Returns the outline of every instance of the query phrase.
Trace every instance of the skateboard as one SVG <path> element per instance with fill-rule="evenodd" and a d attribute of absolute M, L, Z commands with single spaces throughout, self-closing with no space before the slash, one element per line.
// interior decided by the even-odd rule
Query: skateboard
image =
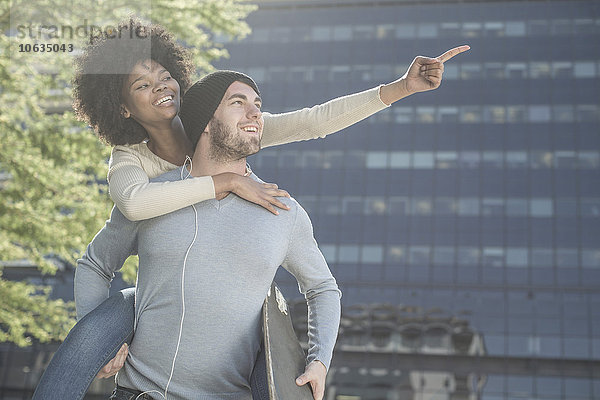
<path fill-rule="evenodd" d="M 300 344 L 293 328 L 290 312 L 285 298 L 275 283 L 273 283 L 264 301 L 263 308 L 263 329 L 269 396 L 269 400 L 313 400 L 312 391 L 309 384 L 301 386 L 296 386 L 295 379 L 303 373 L 306 365 L 306 355 Z"/>

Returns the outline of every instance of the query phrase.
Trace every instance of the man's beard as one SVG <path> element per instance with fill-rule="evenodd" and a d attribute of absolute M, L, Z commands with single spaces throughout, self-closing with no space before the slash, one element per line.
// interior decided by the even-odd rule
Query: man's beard
<path fill-rule="evenodd" d="M 209 126 L 211 138 L 211 147 L 209 153 L 210 158 L 216 161 L 223 162 L 227 162 L 236 161 L 256 153 L 260 150 L 260 140 L 258 136 L 254 137 L 250 137 L 246 140 L 235 132 L 228 126 L 217 119 L 213 117 L 209 122 Z"/>

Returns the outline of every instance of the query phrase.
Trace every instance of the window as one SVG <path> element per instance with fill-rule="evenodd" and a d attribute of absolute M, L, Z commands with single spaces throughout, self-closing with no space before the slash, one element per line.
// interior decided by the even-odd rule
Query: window
<path fill-rule="evenodd" d="M 317 151 L 304 151 L 301 153 L 302 159 L 302 165 L 303 167 L 312 168 L 316 168 L 321 166 L 322 164 L 322 153 Z"/>
<path fill-rule="evenodd" d="M 316 26 L 312 28 L 311 32 L 311 36 L 312 40 L 316 42 L 325 41 L 330 41 L 332 32 L 330 27 L 322 26 Z"/>
<path fill-rule="evenodd" d="M 554 122 L 574 122 L 574 111 L 573 106 L 569 105 L 554 105 L 552 114 Z"/>
<path fill-rule="evenodd" d="M 484 25 L 485 35 L 488 37 L 500 37 L 504 36 L 505 30 L 505 26 L 504 22 L 486 22 Z"/>
<path fill-rule="evenodd" d="M 292 151 L 281 151 L 279 154 L 279 158 L 278 163 L 279 167 L 285 167 L 292 168 L 297 167 L 299 163 L 300 155 L 298 152 Z"/>
<path fill-rule="evenodd" d="M 449 152 L 435 152 L 435 167 L 439 169 L 443 169 L 456 168 L 457 164 L 458 155 L 456 152 L 452 152 L 448 151 Z"/>
<path fill-rule="evenodd" d="M 481 122 L 482 118 L 481 111 L 481 107 L 477 106 L 462 106 L 460 109 L 460 121 L 464 124 L 472 124 L 476 123 Z"/>
<path fill-rule="evenodd" d="M 458 198 L 458 211 L 459 215 L 466 216 L 474 216 L 479 215 L 479 198 Z"/>
<path fill-rule="evenodd" d="M 388 152 L 367 152 L 366 159 L 366 167 L 370 169 L 387 168 L 388 164 L 388 160 L 389 154 Z"/>
<path fill-rule="evenodd" d="M 383 247 L 375 245 L 367 245 L 362 247 L 361 258 L 361 263 L 383 263 Z"/>
<path fill-rule="evenodd" d="M 524 248 L 517 247 L 507 248 L 506 255 L 506 262 L 507 266 L 512 267 L 526 267 L 528 264 L 528 249 Z"/>
<path fill-rule="evenodd" d="M 579 168 L 584 169 L 596 169 L 600 168 L 600 153 L 595 151 L 582 151 L 578 153 L 579 163 Z"/>
<path fill-rule="evenodd" d="M 523 217 L 528 215 L 528 202 L 526 199 L 510 198 L 506 202 L 506 216 L 512 216 Z"/>
<path fill-rule="evenodd" d="M 375 27 L 370 25 L 359 25 L 354 27 L 354 38 L 357 39 L 364 39 L 369 40 L 374 38 L 375 36 Z"/>
<path fill-rule="evenodd" d="M 444 67 L 444 72 L 443 79 L 451 80 L 458 79 L 459 75 L 459 65 L 455 63 L 456 64 L 445 64 Z"/>
<path fill-rule="evenodd" d="M 552 199 L 535 198 L 530 200 L 530 213 L 532 217 L 551 217 L 553 214 L 553 203 Z"/>
<path fill-rule="evenodd" d="M 556 35 L 570 35 L 572 30 L 571 27 L 571 20 L 567 19 L 558 19 L 552 21 L 552 33 Z"/>
<path fill-rule="evenodd" d="M 595 122 L 600 121 L 600 107 L 596 105 L 577 105 L 576 109 L 577 115 L 577 122 Z"/>
<path fill-rule="evenodd" d="M 544 268 L 552 268 L 554 264 L 554 254 L 552 249 L 544 248 L 533 248 L 531 251 L 531 263 L 533 267 Z"/>
<path fill-rule="evenodd" d="M 466 266 L 474 266 L 479 264 L 479 249 L 475 247 L 459 247 L 458 252 L 458 259 L 457 261 L 459 265 Z"/>
<path fill-rule="evenodd" d="M 361 215 L 363 212 L 363 202 L 361 197 L 355 196 L 347 196 L 342 199 L 342 214 L 353 215 Z"/>
<path fill-rule="evenodd" d="M 500 198 L 484 198 L 482 201 L 482 214 L 488 216 L 504 216 L 504 199 Z"/>
<path fill-rule="evenodd" d="M 525 63 L 507 63 L 506 66 L 506 72 L 505 76 L 509 79 L 527 78 L 527 67 Z"/>
<path fill-rule="evenodd" d="M 557 198 L 556 201 L 556 215 L 563 217 L 573 217 L 577 216 L 577 209 L 578 203 L 576 199 L 572 198 L 573 199 L 565 198 Z"/>
<path fill-rule="evenodd" d="M 429 247 L 423 246 L 411 246 L 409 249 L 409 261 L 410 265 L 414 266 L 425 267 L 429 265 L 430 250 Z"/>
<path fill-rule="evenodd" d="M 535 105 L 533 106 L 529 106 L 529 121 L 534 123 L 543 122 L 549 122 L 551 119 L 550 106 L 546 105 Z"/>
<path fill-rule="evenodd" d="M 503 164 L 504 154 L 501 152 L 492 151 L 488 151 L 483 153 L 483 165 L 489 168 L 503 168 Z"/>
<path fill-rule="evenodd" d="M 469 151 L 464 151 L 460 153 L 460 166 L 463 168 L 469 168 L 471 169 L 478 168 L 480 163 L 481 157 L 479 152 Z"/>
<path fill-rule="evenodd" d="M 582 266 L 585 268 L 596 268 L 596 269 L 600 268 L 600 249 L 596 249 L 588 250 L 584 249 L 582 252 Z"/>
<path fill-rule="evenodd" d="M 433 265 L 440 266 L 450 265 L 454 265 L 455 249 L 454 247 L 446 246 L 435 246 L 433 254 Z"/>
<path fill-rule="evenodd" d="M 545 36 L 550 34 L 550 22 L 546 20 L 531 20 L 533 21 L 529 21 L 529 27 L 528 25 L 529 34 L 532 35 L 536 36 L 541 35 Z"/>
<path fill-rule="evenodd" d="M 442 123 L 453 123 L 458 122 L 459 118 L 458 117 L 458 107 L 440 107 L 438 110 L 438 115 L 437 120 Z"/>
<path fill-rule="evenodd" d="M 390 153 L 390 167 L 392 168 L 399 169 L 410 168 L 410 164 L 411 154 L 410 152 L 405 152 L 395 151 Z"/>
<path fill-rule="evenodd" d="M 287 27 L 276 27 L 271 29 L 270 35 L 270 39 L 272 42 L 287 43 L 291 41 L 291 28 Z"/>
<path fill-rule="evenodd" d="M 433 152 L 414 152 L 413 155 L 414 159 L 413 160 L 413 168 L 433 168 L 434 166 Z"/>
<path fill-rule="evenodd" d="M 337 262 L 336 251 L 336 246 L 334 245 L 320 245 L 319 247 L 324 256 L 328 263 L 333 263 Z"/>
<path fill-rule="evenodd" d="M 414 38 L 416 34 L 416 26 L 413 24 L 401 24 L 396 27 L 395 36 L 399 39 L 405 39 Z"/>
<path fill-rule="evenodd" d="M 412 215 L 431 215 L 432 209 L 432 203 L 431 199 L 427 198 L 414 198 L 412 202 Z"/>
<path fill-rule="evenodd" d="M 577 249 L 559 248 L 556 252 L 556 258 L 557 266 L 563 268 L 577 268 L 579 264 L 578 257 L 578 253 Z"/>
<path fill-rule="evenodd" d="M 367 199 L 365 203 L 365 215 L 383 215 L 387 214 L 388 208 L 384 198 L 372 197 Z"/>
<path fill-rule="evenodd" d="M 472 38 L 479 37 L 481 34 L 482 28 L 482 24 L 477 22 L 465 22 L 467 23 L 463 23 L 462 30 L 462 36 L 466 38 Z"/>
<path fill-rule="evenodd" d="M 387 256 L 387 261 L 391 263 L 404 263 L 406 259 L 406 252 L 404 246 L 397 245 L 393 245 L 388 247 Z"/>
<path fill-rule="evenodd" d="M 546 168 L 552 168 L 554 164 L 554 155 L 552 152 L 544 151 L 532 151 L 530 159 L 531 164 L 531 168 L 535 169 Z"/>
<path fill-rule="evenodd" d="M 440 36 L 446 38 L 459 36 L 460 31 L 461 31 L 459 23 L 449 22 L 445 22 L 447 23 L 442 23 L 440 27 Z"/>
<path fill-rule="evenodd" d="M 346 65 L 340 65 L 336 66 L 332 66 L 331 69 L 331 75 L 332 79 L 331 80 L 335 82 L 346 82 L 350 80 L 351 78 L 351 67 Z"/>
<path fill-rule="evenodd" d="M 592 19 L 576 19 L 575 18 L 573 27 L 575 35 L 581 35 L 592 34 L 596 33 L 596 30 L 594 24 L 594 20 Z"/>
<path fill-rule="evenodd" d="M 409 202 L 408 198 L 404 197 L 391 197 L 389 200 L 389 204 L 390 214 L 395 215 L 407 215 L 409 208 Z"/>
<path fill-rule="evenodd" d="M 525 106 L 519 105 L 516 105 L 512 106 L 507 106 L 507 122 L 514 123 L 526 122 L 526 110 Z"/>
<path fill-rule="evenodd" d="M 392 77 L 392 67 L 389 65 L 374 65 L 373 70 L 372 75 L 373 73 L 372 79 L 378 81 L 383 81 L 387 80 L 391 75 Z"/>
<path fill-rule="evenodd" d="M 324 196 L 319 199 L 318 205 L 320 213 L 326 215 L 336 215 L 340 213 L 340 207 L 338 198 L 333 196 Z"/>
<path fill-rule="evenodd" d="M 434 38 L 438 36 L 438 28 L 436 24 L 428 23 L 422 23 L 417 26 L 417 36 L 420 38 Z"/>
<path fill-rule="evenodd" d="M 252 33 L 249 39 L 253 42 L 256 43 L 263 43 L 268 42 L 269 38 L 269 29 L 265 28 L 257 28 L 252 30 Z"/>
<path fill-rule="evenodd" d="M 521 21 L 510 21 L 506 23 L 506 36 L 517 37 L 521 37 L 526 35 L 526 26 L 525 22 Z"/>
<path fill-rule="evenodd" d="M 359 256 L 359 250 L 358 246 L 354 245 L 340 245 L 339 248 L 339 254 L 338 259 L 340 263 L 354 263 L 358 262 Z"/>
<path fill-rule="evenodd" d="M 350 26 L 335 26 L 333 29 L 333 39 L 334 41 L 338 41 L 351 40 L 352 38 L 352 27 Z"/>
<path fill-rule="evenodd" d="M 506 164 L 507 168 L 525 168 L 528 166 L 527 153 L 524 151 L 507 151 L 506 154 Z"/>
<path fill-rule="evenodd" d="M 552 65 L 552 76 L 555 78 L 569 78 L 573 76 L 573 63 L 571 62 L 553 62 Z"/>
<path fill-rule="evenodd" d="M 271 67 L 270 69 L 269 67 L 268 78 L 271 82 L 272 81 L 279 83 L 285 82 L 287 79 L 287 69 L 282 67 Z"/>
<path fill-rule="evenodd" d="M 393 39 L 397 28 L 393 25 L 389 24 L 385 24 L 383 25 L 378 25 L 377 28 L 377 38 L 380 39 Z"/>
<path fill-rule="evenodd" d="M 577 168 L 578 161 L 576 157 L 576 153 L 573 151 L 555 151 L 555 161 L 556 159 L 555 166 L 557 168 Z"/>
<path fill-rule="evenodd" d="M 461 65 L 461 79 L 481 79 L 483 76 L 482 69 L 482 65 L 480 64 L 476 64 L 466 63 Z"/>
<path fill-rule="evenodd" d="M 501 267 L 504 265 L 504 261 L 505 253 L 503 248 L 497 247 L 485 247 L 483 250 L 483 259 L 482 261 L 484 266 L 493 267 Z"/>
<path fill-rule="evenodd" d="M 266 79 L 266 68 L 260 67 L 257 67 L 253 68 L 249 68 L 248 71 L 248 75 L 250 76 L 258 83 L 264 82 Z"/>
<path fill-rule="evenodd" d="M 582 217 L 596 217 L 594 218 L 600 217 L 600 199 L 585 198 L 581 200 L 581 213 Z"/>
<path fill-rule="evenodd" d="M 372 80 L 372 75 L 371 66 L 359 65 L 355 65 L 351 68 L 353 68 L 352 75 L 354 80 L 361 81 L 368 81 Z"/>
<path fill-rule="evenodd" d="M 485 77 L 487 78 L 496 79 L 504 79 L 505 77 L 505 69 L 503 64 L 501 63 L 485 63 L 484 66 Z"/>
<path fill-rule="evenodd" d="M 414 119 L 413 114 L 414 114 L 413 109 L 412 107 L 398 107 L 393 109 L 393 111 L 395 115 L 395 122 L 401 124 L 405 124 L 412 123 Z"/>

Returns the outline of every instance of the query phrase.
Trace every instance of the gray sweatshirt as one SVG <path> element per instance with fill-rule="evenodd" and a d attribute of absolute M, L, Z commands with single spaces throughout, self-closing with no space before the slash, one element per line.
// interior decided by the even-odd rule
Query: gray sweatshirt
<path fill-rule="evenodd" d="M 249 379 L 261 339 L 261 306 L 277 269 L 281 265 L 296 277 L 309 306 L 309 349 L 307 361 L 319 360 L 329 367 L 339 325 L 340 311 L 340 291 L 314 239 L 311 222 L 304 209 L 293 199 L 281 199 L 292 208 L 276 216 L 261 207 L 231 194 L 222 200 L 208 200 L 163 216 L 137 222 L 128 221 L 115 207 L 105 226 L 97 235 L 78 264 L 75 282 L 75 298 L 79 317 L 83 316 L 106 298 L 110 280 L 129 254 L 139 254 L 140 261 L 136 293 L 136 331 L 125 366 L 118 376 L 118 385 L 144 391 L 154 390 L 164 394 L 175 358 L 173 374 L 168 387 L 167 399 L 207 399 L 250 400 Z M 171 181 L 180 179 L 181 168 L 160 176 L 154 181 Z M 152 398 L 163 399 L 155 391 Z"/>

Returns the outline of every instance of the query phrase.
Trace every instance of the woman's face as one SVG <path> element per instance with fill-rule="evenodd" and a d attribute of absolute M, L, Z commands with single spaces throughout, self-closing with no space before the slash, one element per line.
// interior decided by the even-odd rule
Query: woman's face
<path fill-rule="evenodd" d="M 146 60 L 135 65 L 123 85 L 121 94 L 123 99 L 122 114 L 127 118 L 132 118 L 145 127 L 172 121 L 177 116 L 180 106 L 180 88 L 178 83 L 163 66 L 153 60 Z"/>

